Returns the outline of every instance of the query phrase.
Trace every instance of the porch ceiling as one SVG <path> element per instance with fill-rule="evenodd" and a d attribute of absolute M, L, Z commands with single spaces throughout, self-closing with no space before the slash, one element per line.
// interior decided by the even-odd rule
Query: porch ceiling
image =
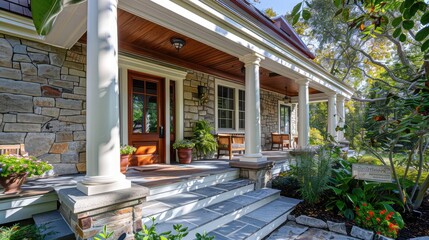
<path fill-rule="evenodd" d="M 125 52 L 182 67 L 203 72 L 244 84 L 244 74 L 242 71 L 243 63 L 233 56 L 183 35 L 132 14 L 118 8 L 119 48 L 121 52 Z M 293 80 L 277 74 L 263 68 L 260 68 L 260 77 L 262 88 L 284 94 L 286 85 L 288 88 L 288 95 L 293 96 L 298 96 L 298 86 Z M 173 37 L 178 37 L 185 40 L 186 44 L 179 52 L 171 45 L 170 40 Z M 310 94 L 321 93 L 317 89 L 309 88 Z M 86 35 L 84 35 L 80 41 L 86 42 Z"/>

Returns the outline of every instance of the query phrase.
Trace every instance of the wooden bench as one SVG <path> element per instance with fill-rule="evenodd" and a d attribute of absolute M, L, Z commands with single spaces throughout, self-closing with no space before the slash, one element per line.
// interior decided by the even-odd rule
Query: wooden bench
<path fill-rule="evenodd" d="M 18 155 L 27 156 L 28 154 L 25 150 L 24 144 L 15 144 L 13 145 L 0 145 L 0 154 L 14 154 Z"/>
<path fill-rule="evenodd" d="M 219 159 L 220 153 L 220 151 L 227 151 L 229 156 L 229 160 L 231 160 L 233 155 L 233 151 L 240 151 L 240 152 L 245 150 L 245 141 L 244 143 L 245 138 L 244 135 L 224 134 L 218 134 L 217 137 L 218 148 L 217 155 L 217 159 Z"/>
<path fill-rule="evenodd" d="M 272 149 L 273 151 L 274 145 L 278 145 L 276 147 L 277 150 L 283 150 L 283 146 L 284 147 L 290 148 L 290 138 L 289 134 L 273 133 L 271 133 L 272 139 L 271 151 Z"/>

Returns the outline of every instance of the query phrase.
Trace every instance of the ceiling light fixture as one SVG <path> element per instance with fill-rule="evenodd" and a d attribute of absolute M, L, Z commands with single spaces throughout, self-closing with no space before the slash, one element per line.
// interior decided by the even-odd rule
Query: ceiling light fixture
<path fill-rule="evenodd" d="M 175 47 L 178 52 L 179 52 L 179 51 L 186 43 L 187 42 L 183 39 L 179 38 L 177 38 L 174 37 L 170 39 L 171 44 Z"/>

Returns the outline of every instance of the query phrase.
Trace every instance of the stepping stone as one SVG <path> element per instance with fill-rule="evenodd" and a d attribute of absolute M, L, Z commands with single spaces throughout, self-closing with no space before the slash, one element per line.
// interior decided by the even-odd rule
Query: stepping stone
<path fill-rule="evenodd" d="M 33 218 L 36 226 L 41 230 L 41 235 L 45 235 L 44 240 L 68 240 L 75 239 L 75 236 L 66 222 L 58 211 L 52 211 L 48 212 L 34 215 Z"/>
<path fill-rule="evenodd" d="M 295 223 L 296 222 L 289 221 L 283 226 L 271 234 L 267 239 L 268 240 L 291 240 L 295 239 L 305 232 L 309 229 L 307 226 L 300 225 Z"/>
<path fill-rule="evenodd" d="M 330 232 L 328 231 L 316 228 L 310 228 L 310 229 L 295 239 L 298 240 L 333 240 L 331 239 L 340 240 L 357 240 L 359 239 L 355 238 Z"/>

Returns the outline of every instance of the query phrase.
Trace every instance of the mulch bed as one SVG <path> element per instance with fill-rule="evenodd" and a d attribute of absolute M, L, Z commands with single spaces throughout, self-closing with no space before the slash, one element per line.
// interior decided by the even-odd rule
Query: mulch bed
<path fill-rule="evenodd" d="M 405 227 L 400 231 L 397 239 L 407 239 L 422 236 L 429 236 L 429 196 L 427 196 L 423 202 L 421 207 L 414 213 L 407 213 L 409 214 L 401 213 L 405 223 Z M 347 231 L 350 232 L 354 222 L 347 219 L 341 215 L 331 210 L 326 210 L 326 208 L 321 204 L 310 205 L 302 201 L 295 209 L 291 214 L 296 216 L 305 215 L 313 217 L 327 221 L 327 220 L 335 222 L 346 222 Z M 327 197 L 320 202 L 325 202 L 329 199 Z"/>

